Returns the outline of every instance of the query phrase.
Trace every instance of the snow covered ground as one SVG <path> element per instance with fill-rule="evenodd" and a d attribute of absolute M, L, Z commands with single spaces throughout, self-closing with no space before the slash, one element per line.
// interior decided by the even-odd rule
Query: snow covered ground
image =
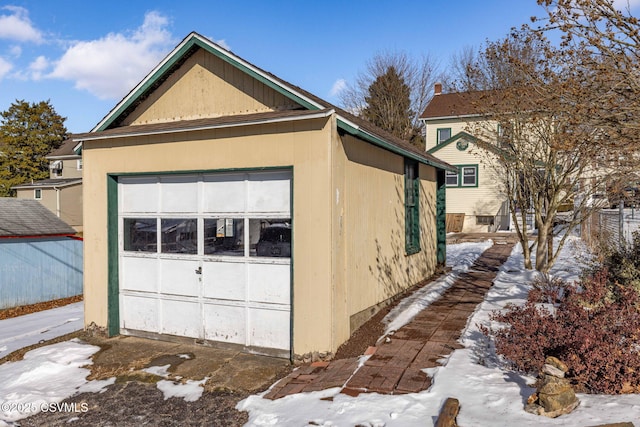
<path fill-rule="evenodd" d="M 79 330 L 83 329 L 83 302 L 78 302 L 61 307 L 8 319 L 0 320 L 0 358 L 1 358 L 16 350 L 70 333 Z"/>
<path fill-rule="evenodd" d="M 478 330 L 477 324 L 489 324 L 488 314 L 510 302 L 524 302 L 533 273 L 523 270 L 521 250 L 516 247 L 496 278 L 495 285 L 469 321 L 461 339 L 465 347 L 452 353 L 444 366 L 432 369 L 433 383 L 431 389 L 418 393 L 395 396 L 362 394 L 355 398 L 340 394 L 338 388 L 289 396 L 275 401 L 264 399 L 259 395 L 251 396 L 238 404 L 238 409 L 248 411 L 250 426 L 304 426 L 309 425 L 332 426 L 432 426 L 446 398 L 455 396 L 462 403 L 458 421 L 463 426 L 588 426 L 630 420 L 640 427 L 640 395 L 610 396 L 578 395 L 582 403 L 573 413 L 552 420 L 523 412 L 524 403 L 533 390 L 529 386 L 535 379 L 506 370 Z M 38 348 L 27 353 L 23 361 L 0 364 L 0 427 L 29 415 L 34 411 L 57 410 L 86 410 L 81 406 L 74 408 L 57 408 L 56 403 L 79 392 L 103 390 L 114 381 L 86 381 L 91 356 L 99 348 L 74 340 Z M 445 291 L 457 274 L 467 269 L 490 242 L 448 245 L 448 263 L 454 268 L 451 273 L 403 302 L 387 316 L 388 329 L 397 329 Z M 0 320 L 0 349 L 6 353 L 45 339 L 44 329 L 61 331 L 77 317 L 69 312 L 59 315 L 43 312 L 14 319 Z M 576 278 L 580 270 L 580 255 L 584 253 L 579 240 L 574 239 L 568 243 L 552 274 L 571 280 Z M 158 382 L 166 397 L 177 396 L 192 402 L 201 395 L 200 384 L 195 382 L 182 385 L 167 380 Z M 165 372 L 160 366 L 158 374 Z"/>
<path fill-rule="evenodd" d="M 264 399 L 260 396 L 251 396 L 238 404 L 238 408 L 250 412 L 249 426 L 301 426 L 305 425 L 336 426 L 358 425 L 369 426 L 426 426 L 433 425 L 446 398 L 454 397 L 460 400 L 461 408 L 457 422 L 463 426 L 587 426 L 632 420 L 640 427 L 640 395 L 612 396 L 578 395 L 582 403 L 572 414 L 550 419 L 526 413 L 523 409 L 526 400 L 535 390 L 528 386 L 536 379 L 507 370 L 490 349 L 484 336 L 479 332 L 477 324 L 489 324 L 488 316 L 491 311 L 502 307 L 507 303 L 522 303 L 526 297 L 529 283 L 534 273 L 522 269 L 522 249 L 518 245 L 499 273 L 494 285 L 469 321 L 461 339 L 465 348 L 453 352 L 443 366 L 427 371 L 433 378 L 433 387 L 420 393 L 392 396 L 374 394 L 362 394 L 355 398 L 340 394 L 338 388 L 289 396 L 275 401 Z M 572 239 L 565 247 L 552 273 L 569 280 L 576 279 L 580 271 L 580 259 L 585 250 L 578 239 Z M 421 296 L 403 304 L 403 309 L 390 314 L 396 317 L 388 323 L 395 329 L 412 317 L 410 313 L 425 307 L 434 296 L 425 289 Z M 455 252 L 477 254 L 478 244 L 448 245 L 448 262 L 463 269 Z M 444 278 L 430 288 L 440 294 L 449 278 Z"/>

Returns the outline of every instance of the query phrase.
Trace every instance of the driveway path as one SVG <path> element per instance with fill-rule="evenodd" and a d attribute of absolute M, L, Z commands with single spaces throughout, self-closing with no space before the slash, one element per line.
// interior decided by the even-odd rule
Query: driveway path
<path fill-rule="evenodd" d="M 363 392 L 375 392 L 383 394 L 399 394 L 417 392 L 429 388 L 432 380 L 421 370 L 438 366 L 440 360 L 461 346 L 458 341 L 468 319 L 482 301 L 491 286 L 500 267 L 509 256 L 514 243 L 502 242 L 488 249 L 477 259 L 468 272 L 460 274 L 456 281 L 439 299 L 428 306 L 410 321 L 376 347 L 371 348 L 366 352 L 372 356 L 358 369 L 359 358 L 340 359 L 329 362 L 317 362 L 300 368 L 278 382 L 265 397 L 275 399 L 295 393 L 321 390 L 341 386 L 343 394 L 356 395 Z"/>

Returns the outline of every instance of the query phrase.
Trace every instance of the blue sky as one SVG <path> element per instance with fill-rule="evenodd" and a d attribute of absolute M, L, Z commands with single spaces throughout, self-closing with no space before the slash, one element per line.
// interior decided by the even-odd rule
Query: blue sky
<path fill-rule="evenodd" d="M 444 70 L 452 55 L 467 46 L 478 47 L 486 40 L 496 40 L 505 36 L 511 27 L 527 23 L 532 15 L 542 16 L 545 12 L 532 0 L 430 0 L 426 1 L 328 0 L 319 2 L 303 1 L 270 1 L 112 0 L 105 2 L 80 1 L 0 0 L 0 111 L 5 111 L 16 98 L 32 102 L 49 99 L 58 113 L 67 117 L 66 128 L 75 133 L 88 131 L 174 47 L 193 30 L 225 46 L 244 59 L 331 102 L 339 103 L 334 91 L 341 81 L 353 82 L 357 73 L 365 68 L 366 61 L 382 51 L 403 51 L 416 58 L 428 53 Z"/>

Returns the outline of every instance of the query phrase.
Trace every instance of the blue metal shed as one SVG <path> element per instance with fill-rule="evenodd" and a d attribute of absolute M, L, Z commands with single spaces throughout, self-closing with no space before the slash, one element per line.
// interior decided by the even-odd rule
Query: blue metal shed
<path fill-rule="evenodd" d="M 75 236 L 75 230 L 61 220 L 36 200 L 7 198 L 0 198 L 0 309 L 48 301 L 82 294 L 83 268 L 83 242 Z"/>

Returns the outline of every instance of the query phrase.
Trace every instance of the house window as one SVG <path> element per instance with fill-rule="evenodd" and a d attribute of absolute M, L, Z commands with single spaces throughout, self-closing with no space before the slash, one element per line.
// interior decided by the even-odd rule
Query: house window
<path fill-rule="evenodd" d="M 417 161 L 405 159 L 405 225 L 405 248 L 408 255 L 416 253 L 420 251 L 420 238 L 419 195 L 419 166 Z"/>
<path fill-rule="evenodd" d="M 512 128 L 510 124 L 508 123 L 504 125 L 499 123 L 497 126 L 497 144 L 499 148 L 504 149 L 509 149 L 511 142 Z"/>
<path fill-rule="evenodd" d="M 451 138 L 451 128 L 440 128 L 438 129 L 437 130 L 437 144 L 440 144 L 447 140 Z"/>
<path fill-rule="evenodd" d="M 40 200 L 42 197 L 41 189 L 35 189 L 34 192 L 34 198 L 38 200 Z"/>
<path fill-rule="evenodd" d="M 494 225 L 494 216 L 486 216 L 478 215 L 480 216 L 476 216 L 476 224 L 479 225 Z"/>
<path fill-rule="evenodd" d="M 50 168 L 52 172 L 53 177 L 57 178 L 62 176 L 63 162 L 62 160 L 56 160 L 50 164 Z"/>
<path fill-rule="evenodd" d="M 478 165 L 458 165 L 458 172 L 453 172 L 447 171 L 445 181 L 447 187 L 478 187 Z"/>
<path fill-rule="evenodd" d="M 468 186 L 477 187 L 477 166 L 462 166 L 461 169 L 462 181 L 461 186 L 467 187 Z"/>
<path fill-rule="evenodd" d="M 446 179 L 445 177 L 446 186 L 451 187 L 457 187 L 458 185 L 458 172 L 446 171 Z"/>

